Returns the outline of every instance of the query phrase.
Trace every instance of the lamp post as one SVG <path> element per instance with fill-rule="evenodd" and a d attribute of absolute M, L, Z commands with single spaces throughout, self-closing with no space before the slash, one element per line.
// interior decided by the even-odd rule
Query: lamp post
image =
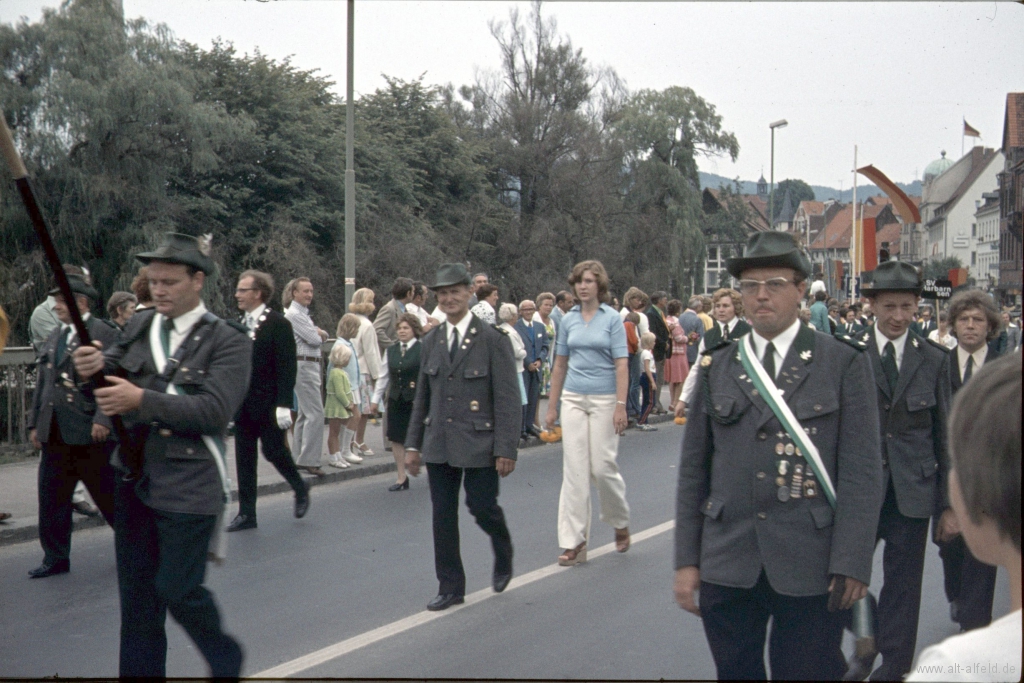
<path fill-rule="evenodd" d="M 770 229 L 774 229 L 774 205 L 773 201 L 774 197 L 774 135 L 776 128 L 782 128 L 788 126 L 788 121 L 784 119 L 772 123 L 769 125 L 771 132 L 771 152 L 770 175 L 770 191 L 769 214 L 768 218 Z"/>
<path fill-rule="evenodd" d="M 351 303 L 355 289 L 355 181 L 354 158 L 354 100 L 353 96 L 354 54 L 354 0 L 347 0 L 347 54 L 346 77 L 346 158 L 344 192 L 345 220 L 344 249 L 345 298 L 346 304 Z"/>

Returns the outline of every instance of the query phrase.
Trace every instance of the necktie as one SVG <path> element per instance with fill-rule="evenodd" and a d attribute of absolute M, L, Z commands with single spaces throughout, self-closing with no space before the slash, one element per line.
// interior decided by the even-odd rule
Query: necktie
<path fill-rule="evenodd" d="M 406 353 L 407 349 L 407 345 L 405 342 L 401 343 L 400 352 L 402 357 L 404 357 Z"/>
<path fill-rule="evenodd" d="M 247 327 L 252 331 L 254 327 L 254 320 L 251 314 L 247 313 L 245 317 L 245 323 Z"/>
<path fill-rule="evenodd" d="M 886 343 L 881 360 L 882 367 L 891 393 L 894 391 L 898 381 L 898 370 L 895 358 L 895 350 L 892 341 Z"/>
<path fill-rule="evenodd" d="M 174 326 L 173 319 L 165 318 L 161 324 L 160 338 L 164 353 L 168 358 L 171 354 L 170 349 L 170 333 Z"/>
<path fill-rule="evenodd" d="M 968 361 L 963 374 L 962 383 L 966 383 L 971 377 L 973 373 L 974 364 L 974 360 L 973 355 L 969 355 Z"/>
<path fill-rule="evenodd" d="M 762 364 L 765 371 L 774 383 L 776 374 L 775 361 L 775 348 L 772 342 L 769 342 L 766 347 L 762 361 Z"/>
<path fill-rule="evenodd" d="M 459 345 L 459 336 L 458 329 L 454 327 L 452 336 L 453 340 L 451 346 L 449 350 L 449 356 L 451 361 L 454 361 Z"/>
<path fill-rule="evenodd" d="M 56 364 L 60 365 L 64 358 L 67 344 L 72 328 L 69 326 L 66 326 L 59 337 L 56 352 Z"/>
<path fill-rule="evenodd" d="M 730 332 L 729 331 L 729 325 L 722 323 L 722 336 L 723 340 L 728 341 L 730 337 L 729 336 Z"/>

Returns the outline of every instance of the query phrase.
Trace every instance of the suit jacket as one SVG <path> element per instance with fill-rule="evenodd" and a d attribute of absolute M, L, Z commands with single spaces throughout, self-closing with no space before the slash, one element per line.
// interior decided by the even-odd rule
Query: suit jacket
<path fill-rule="evenodd" d="M 521 317 L 514 326 L 524 343 L 527 355 L 523 362 L 523 369 L 536 361 L 548 359 L 550 338 L 547 333 L 546 326 L 537 319 L 528 324 Z"/>
<path fill-rule="evenodd" d="M 856 336 L 864 330 L 864 329 L 858 322 L 850 323 L 843 321 L 838 324 L 835 333 L 837 335 L 846 335 L 852 337 Z"/>
<path fill-rule="evenodd" d="M 151 389 L 158 375 L 150 347 L 150 327 L 156 312 L 148 311 L 131 317 L 119 343 L 105 350 L 105 371 L 120 375 L 145 390 L 140 408 L 123 416 L 127 428 L 150 427 L 145 443 L 143 473 L 136 487 L 141 501 L 152 508 L 164 511 L 212 515 L 220 514 L 225 501 L 217 466 L 202 437 L 223 438 L 229 422 L 237 412 L 245 397 L 252 365 L 252 341 L 231 323 L 218 319 L 190 335 L 202 338 L 183 358 L 171 381 L 182 394 L 177 396 Z"/>
<path fill-rule="evenodd" d="M 522 420 L 521 402 L 512 345 L 505 332 L 473 316 L 466 334 L 453 361 L 449 357 L 446 323 L 434 328 L 421 340 L 420 370 L 410 422 L 405 443 L 406 449 L 419 450 L 425 463 L 446 463 L 455 467 L 492 467 L 496 457 L 516 459 Z"/>
<path fill-rule="evenodd" d="M 914 332 L 919 336 L 927 340 L 929 333 L 937 329 L 937 325 L 934 317 L 926 321 L 919 321 L 914 323 L 911 327 Z"/>
<path fill-rule="evenodd" d="M 959 362 L 956 346 L 950 351 L 949 362 L 949 370 L 951 394 L 955 395 L 963 385 L 960 375 Z M 985 363 L 990 362 L 1001 355 L 998 345 L 999 337 L 989 342 Z M 974 368 L 975 373 L 979 368 Z"/>
<path fill-rule="evenodd" d="M 891 477 L 899 513 L 906 517 L 927 519 L 949 507 L 948 492 L 949 461 L 947 447 L 947 422 L 950 398 L 949 353 L 945 348 L 921 338 L 912 329 L 907 334 L 896 390 L 890 391 L 883 369 L 876 341 L 877 329 L 873 328 L 860 335 L 872 360 L 878 403 L 883 469 L 887 483 Z"/>
<path fill-rule="evenodd" d="M 87 445 L 92 443 L 91 431 L 93 423 L 112 428 L 110 419 L 97 410 L 90 383 L 84 383 L 73 368 L 72 353 L 80 346 L 80 339 L 77 334 L 69 342 L 61 360 L 57 362 L 57 349 L 63 326 L 58 325 L 42 344 L 37 362 L 38 376 L 27 424 L 28 429 L 36 429 L 38 441 L 46 443 L 51 439 L 51 425 L 55 416 L 61 438 L 67 445 Z M 101 341 L 105 349 L 115 345 L 120 335 L 116 327 L 91 315 L 85 324 L 91 339 Z"/>
<path fill-rule="evenodd" d="M 373 326 L 377 336 L 380 354 L 383 358 L 385 350 L 397 342 L 396 328 L 398 317 L 403 313 L 398 303 L 394 298 L 383 306 L 379 311 L 373 323 Z"/>
<path fill-rule="evenodd" d="M 293 395 L 297 370 L 296 359 L 297 355 L 295 339 L 291 324 L 280 312 L 267 308 L 257 322 L 257 326 L 253 334 L 251 378 L 248 389 L 237 419 L 258 422 L 266 421 L 273 407 L 292 408 L 294 399 Z"/>
<path fill-rule="evenodd" d="M 656 362 L 664 361 L 672 356 L 672 339 L 663 315 L 656 307 L 651 305 L 646 313 L 648 318 L 650 331 L 656 336 L 656 342 L 652 352 Z"/>
<path fill-rule="evenodd" d="M 779 455 L 787 441 L 781 424 L 755 388 L 739 360 L 736 341 L 707 352 L 700 365 L 697 391 L 708 393 L 693 402 L 684 436 L 678 482 L 675 567 L 699 566 L 702 581 L 745 589 L 755 585 L 763 568 L 773 589 L 784 595 L 809 596 L 826 594 L 830 575 L 839 573 L 869 584 L 878 522 L 884 495 L 875 392 L 869 356 L 842 341 L 802 326 L 778 372 L 777 383 L 785 399 L 817 448 L 836 489 L 837 507 L 834 512 L 823 494 L 780 501 L 775 477 L 793 473 L 801 457 Z M 788 458 L 789 464 L 784 473 L 779 461 Z"/>

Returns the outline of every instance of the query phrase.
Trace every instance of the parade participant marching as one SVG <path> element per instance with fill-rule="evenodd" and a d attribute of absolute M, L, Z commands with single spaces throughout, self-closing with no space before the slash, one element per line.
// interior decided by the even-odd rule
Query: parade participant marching
<path fill-rule="evenodd" d="M 108 461 L 113 447 L 110 419 L 97 410 L 93 395 L 73 368 L 72 355 L 80 341 L 72 325 L 68 304 L 56 288 L 49 293 L 55 300 L 54 310 L 60 323 L 41 346 L 37 365 L 39 374 L 27 423 L 31 442 L 42 451 L 38 482 L 39 508 L 39 538 L 44 551 L 43 563 L 28 573 L 33 579 L 68 572 L 72 527 L 72 496 L 78 482 L 83 481 L 108 523 L 114 524 L 114 472 Z M 90 314 L 91 304 L 99 299 L 99 293 L 80 276 L 70 275 L 68 279 L 75 297 L 75 302 L 92 338 L 111 347 L 119 337 L 118 328 Z"/>
<path fill-rule="evenodd" d="M 873 366 L 879 415 L 885 497 L 881 507 L 877 539 L 885 541 L 883 561 L 884 581 L 877 607 L 878 628 L 875 640 L 883 664 L 872 675 L 872 680 L 901 680 L 910 670 L 915 652 L 929 519 L 935 514 L 942 528 L 956 523 L 949 505 L 947 485 L 949 469 L 946 428 L 950 394 L 948 350 L 921 337 L 912 327 L 923 284 L 919 271 L 909 263 L 890 261 L 880 264 L 862 290 L 876 316 L 875 326 L 857 337 L 867 346 Z M 870 673 L 876 652 L 862 650 L 852 661 L 846 680 L 862 680 Z"/>
<path fill-rule="evenodd" d="M 496 592 L 502 592 L 511 580 L 513 547 L 502 508 L 497 503 L 500 479 L 515 470 L 522 411 L 511 343 L 504 332 L 469 313 L 470 280 L 464 264 L 444 264 L 438 269 L 434 286 L 439 308 L 448 320 L 423 337 L 415 399 L 405 442 L 407 474 L 417 476 L 422 462 L 426 462 L 433 512 L 433 530 L 436 574 L 440 585 L 438 594 L 426 607 L 433 612 L 464 602 L 465 576 L 460 554 L 458 520 L 459 487 L 465 479 L 466 503 L 479 526 L 490 536 L 495 557 L 491 584 Z"/>
<path fill-rule="evenodd" d="M 678 483 L 674 591 L 679 606 L 701 617 L 720 679 L 765 679 L 764 650 L 769 616 L 772 620 L 769 655 L 772 679 L 837 680 L 846 671 L 841 651 L 842 620 L 830 611 L 847 609 L 868 592 L 877 522 L 884 494 L 875 395 L 869 358 L 859 342 L 847 343 L 802 326 L 797 316 L 811 263 L 789 234 L 770 232 L 753 235 L 740 258 L 729 259 L 728 270 L 737 279 L 752 333 L 708 350 L 699 363 L 698 393 L 694 396 L 683 444 Z"/>
<path fill-rule="evenodd" d="M 120 677 L 166 676 L 165 614 L 169 611 L 184 629 L 208 663 L 212 677 L 238 677 L 243 656 L 239 643 L 222 631 L 220 614 L 210 591 L 203 586 L 208 552 L 222 558 L 221 549 L 212 544 L 228 499 L 223 444 L 226 427 L 243 402 L 251 369 L 252 343 L 241 328 L 209 314 L 200 297 L 205 276 L 214 270 L 206 245 L 187 235 L 167 233 L 159 249 L 135 256 L 146 265 L 155 309 L 134 315 L 118 343 L 101 351 L 95 347 L 80 347 L 74 354 L 75 369 L 85 378 L 105 370 L 110 386 L 95 391 L 97 405 L 105 415 L 122 415 L 136 440 L 143 440 L 141 474 L 129 470 L 116 482 L 114 527 L 121 608 Z M 129 465 L 134 444 L 119 444 L 114 464 Z"/>

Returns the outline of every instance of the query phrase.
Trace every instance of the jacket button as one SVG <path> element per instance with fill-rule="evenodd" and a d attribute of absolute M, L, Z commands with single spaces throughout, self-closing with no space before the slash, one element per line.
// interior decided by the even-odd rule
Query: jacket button
<path fill-rule="evenodd" d="M 822 410 L 822 406 L 819 404 L 817 404 L 813 406 L 814 411 L 819 412 Z"/>
<path fill-rule="evenodd" d="M 448 381 L 452 381 L 454 377 L 450 376 L 448 377 Z"/>
<path fill-rule="evenodd" d="M 758 435 L 758 439 L 763 441 L 767 439 L 767 434 L 763 431 L 759 431 L 757 437 Z"/>
<path fill-rule="evenodd" d="M 452 402 L 454 400 L 453 397 L 450 396 L 446 399 L 450 402 Z"/>
<path fill-rule="evenodd" d="M 890 410 L 890 406 L 891 405 L 887 404 L 883 406 L 885 411 L 889 411 Z"/>
<path fill-rule="evenodd" d="M 488 422 L 486 423 L 485 424 L 486 427 L 491 427 L 491 423 Z"/>
<path fill-rule="evenodd" d="M 892 439 L 893 437 L 892 433 L 887 433 L 886 436 L 887 439 Z"/>
<path fill-rule="evenodd" d="M 767 517 L 766 513 L 762 512 L 758 512 L 757 515 L 758 519 L 763 520 L 765 520 Z"/>
<path fill-rule="evenodd" d="M 194 449 L 192 448 L 187 448 L 186 451 L 186 453 L 190 455 L 194 454 Z"/>
<path fill-rule="evenodd" d="M 446 422 L 451 423 L 453 422 L 453 419 L 451 418 L 447 418 Z"/>
<path fill-rule="evenodd" d="M 762 480 L 766 478 L 766 473 L 762 471 L 760 471 L 756 473 L 756 477 L 758 480 Z"/>
<path fill-rule="evenodd" d="M 169 429 L 164 428 L 159 430 L 159 435 L 163 437 L 167 437 L 171 436 L 172 433 L 170 429 Z"/>

